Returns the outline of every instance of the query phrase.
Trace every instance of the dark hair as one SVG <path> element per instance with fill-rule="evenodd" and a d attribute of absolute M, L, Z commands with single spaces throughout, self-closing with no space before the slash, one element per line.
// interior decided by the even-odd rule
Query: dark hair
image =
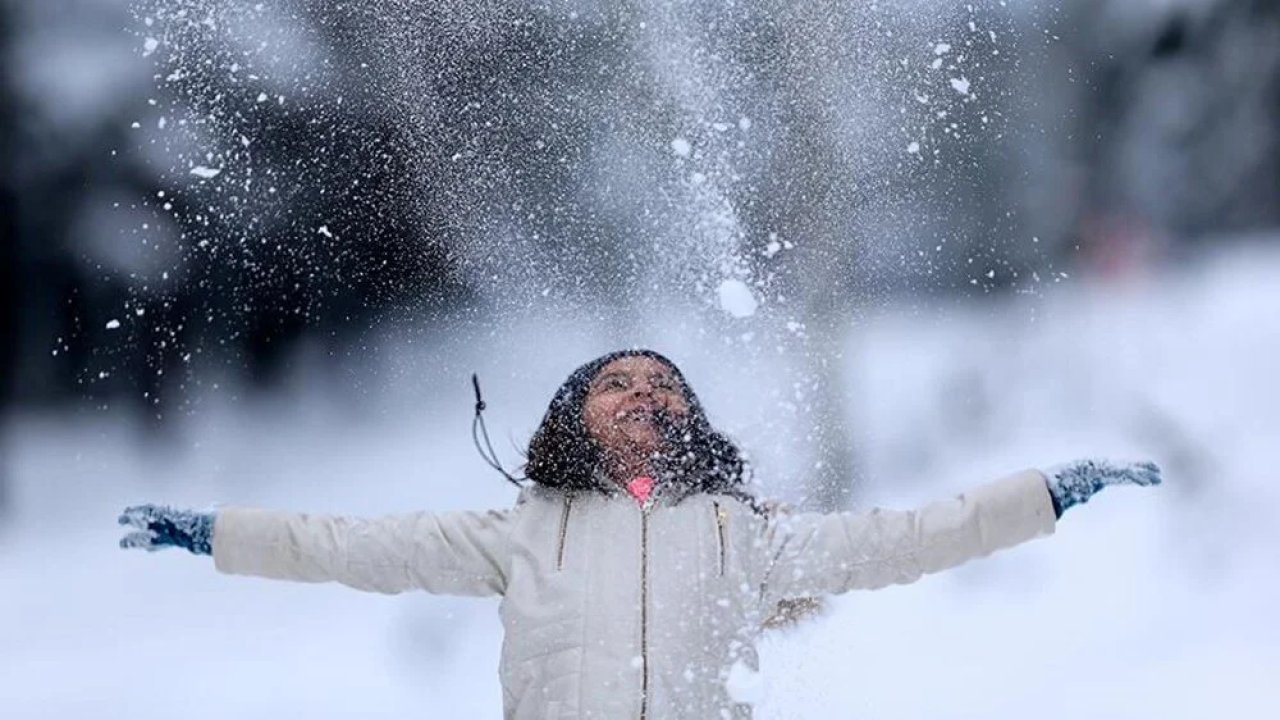
<path fill-rule="evenodd" d="M 568 491 L 611 491 L 610 487 L 600 472 L 601 450 L 588 433 L 582 415 L 591 382 L 603 367 L 619 358 L 641 356 L 659 361 L 671 370 L 689 407 L 689 418 L 668 436 L 669 451 L 664 454 L 658 473 L 660 482 L 679 485 L 678 501 L 693 494 L 706 493 L 732 495 L 754 506 L 754 499 L 746 488 L 747 467 L 738 448 L 729 438 L 712 427 L 702 406 L 683 375 L 671 360 L 656 352 L 644 349 L 630 349 L 610 353 L 585 364 L 575 370 L 556 392 L 540 425 L 530 441 L 525 468 L 526 477 L 541 486 Z"/>

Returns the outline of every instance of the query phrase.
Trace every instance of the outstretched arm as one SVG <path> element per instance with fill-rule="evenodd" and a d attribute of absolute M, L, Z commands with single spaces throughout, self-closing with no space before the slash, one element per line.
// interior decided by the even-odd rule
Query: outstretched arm
<path fill-rule="evenodd" d="M 369 519 L 233 508 L 211 513 L 198 513 L 147 504 L 127 509 L 119 522 L 139 528 L 122 539 L 121 546 L 155 550 L 176 545 L 197 554 L 211 554 L 219 572 L 307 582 L 337 582 L 365 591 L 396 593 L 416 589 L 445 594 L 474 595 L 501 594 L 505 589 L 509 556 L 508 537 L 515 510 L 482 512 L 416 513 Z"/>
<path fill-rule="evenodd" d="M 857 513 L 807 513 L 778 517 L 769 524 L 767 541 L 771 556 L 762 585 L 767 599 L 808 596 L 914 582 L 924 574 L 933 573 L 1052 532 L 1060 513 L 1106 485 L 1126 483 L 1151 485 L 1159 482 L 1159 470 L 1152 464 L 1116 464 L 1095 460 L 1057 465 L 1047 471 L 1031 469 L 979 487 L 967 493 L 911 511 L 874 510 Z"/>

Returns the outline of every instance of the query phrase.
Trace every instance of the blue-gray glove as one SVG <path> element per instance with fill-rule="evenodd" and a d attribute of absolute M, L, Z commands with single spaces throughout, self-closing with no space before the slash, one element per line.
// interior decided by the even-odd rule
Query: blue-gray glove
<path fill-rule="evenodd" d="M 151 552 L 171 547 L 182 547 L 196 555 L 212 555 L 212 540 L 215 514 L 210 512 L 198 512 L 148 504 L 126 508 L 120 516 L 118 523 L 139 529 L 126 535 L 120 542 L 120 548 L 141 548 Z"/>
<path fill-rule="evenodd" d="M 1112 485 L 1125 485 L 1150 486 L 1160 484 L 1162 478 L 1160 468 L 1152 462 L 1115 462 L 1099 459 L 1082 459 L 1052 466 L 1043 470 L 1046 478 L 1057 516 L 1061 517 L 1065 510 L 1075 505 L 1087 502 L 1089 498 L 1103 488 Z"/>

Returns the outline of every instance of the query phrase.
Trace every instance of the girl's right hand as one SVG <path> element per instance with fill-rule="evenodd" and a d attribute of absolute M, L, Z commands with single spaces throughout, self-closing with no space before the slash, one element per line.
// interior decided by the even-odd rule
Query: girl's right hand
<path fill-rule="evenodd" d="M 211 555 L 215 513 L 177 509 L 170 507 L 147 504 L 125 508 L 118 520 L 119 524 L 134 527 L 136 531 L 128 533 L 120 542 L 120 548 L 140 548 L 149 551 L 155 551 L 171 547 L 182 547 L 196 555 Z"/>

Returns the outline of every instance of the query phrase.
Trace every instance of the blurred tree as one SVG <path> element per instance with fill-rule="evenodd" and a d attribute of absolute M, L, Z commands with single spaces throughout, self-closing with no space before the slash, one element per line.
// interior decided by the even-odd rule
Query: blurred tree
<path fill-rule="evenodd" d="M 736 51 L 760 87 L 750 101 L 772 141 L 764 169 L 750 175 L 745 192 L 736 197 L 751 233 L 745 250 L 760 276 L 772 276 L 769 292 L 785 299 L 775 330 L 781 341 L 796 349 L 802 366 L 796 385 L 804 393 L 800 414 L 818 465 L 804 477 L 807 502 L 828 509 L 850 505 L 857 475 L 856 435 L 850 425 L 852 392 L 843 376 L 846 351 L 857 351 L 853 330 L 861 313 L 889 295 L 933 295 L 996 291 L 1019 283 L 1042 258 L 1018 245 L 1002 188 L 1015 181 L 1005 171 L 1007 109 L 1016 102 L 1016 53 L 1008 50 L 1010 21 L 1005 15 L 958 4 L 936 5 L 923 14 L 916 8 L 823 2 L 770 5 L 770 11 L 736 33 Z"/>
<path fill-rule="evenodd" d="M 6 212 L 5 271 L 21 275 L 22 283 L 4 283 L 3 314 L 15 342 L 5 343 L 3 361 L 9 365 L 2 402 L 108 402 L 118 398 L 145 408 L 153 419 L 191 400 L 191 361 L 268 382 L 278 377 L 291 348 L 303 337 L 317 337 L 341 357 L 378 313 L 420 308 L 453 295 L 460 287 L 429 217 L 418 216 L 407 177 L 413 174 L 410 155 L 400 152 L 392 118 L 367 112 L 379 104 L 354 81 L 327 88 L 357 100 L 346 104 L 336 94 L 293 109 L 278 103 L 227 104 L 238 92 L 235 51 L 198 19 L 174 74 L 157 89 L 162 100 L 148 114 L 144 99 L 133 92 L 102 95 L 71 123 L 53 123 L 42 115 L 56 104 L 24 103 L 11 90 L 32 68 L 6 62 L 2 88 L 15 98 L 0 109 L 6 128 L 5 180 L 22 177 L 13 212 Z M 45 32 L 31 32 L 25 60 L 52 54 L 38 43 L 65 38 L 45 23 L 85 24 L 85 32 L 117 34 L 119 8 L 97 6 L 83 17 L 69 18 L 41 7 L 28 8 L 23 20 Z M 188 175 L 191 147 L 203 158 L 216 131 L 246 153 L 242 186 L 207 182 Z M 319 32 L 331 44 L 348 45 L 342 26 L 322 27 Z M 236 123 L 217 126 L 217 112 L 236 113 Z M 349 52 L 340 68 L 357 67 L 361 56 Z M 204 133 L 205 143 L 191 146 L 192 135 Z M 144 113 L 145 126 L 132 120 Z"/>
<path fill-rule="evenodd" d="M 1037 172 L 1041 195 L 1055 198 L 1065 211 L 1041 215 L 1054 224 L 1041 228 L 1067 256 L 1079 245 L 1092 270 L 1116 275 L 1135 269 L 1165 249 L 1225 233 L 1247 232 L 1280 224 L 1280 97 L 1280 4 L 1266 0 L 1215 0 L 1194 4 L 1141 5 L 1114 0 L 1082 0 L 1064 7 L 1053 32 L 1062 39 L 1049 47 L 1042 76 L 1039 123 L 1063 130 L 1052 134 L 1037 162 L 1074 172 Z"/>
<path fill-rule="evenodd" d="M 11 160 L 15 149 L 15 130 L 14 115 L 18 110 L 10 84 L 12 79 L 9 73 L 0 73 L 0 430 L 4 427 L 7 413 L 15 390 L 18 357 L 21 352 L 18 329 L 19 299 L 20 295 L 18 284 L 21 278 L 18 268 L 19 259 L 17 243 L 18 183 Z M 0 3 L 0 66 L 8 66 L 13 48 L 12 20 L 9 3 Z M 7 471 L 5 462 L 0 461 L 0 515 L 7 505 Z"/>
<path fill-rule="evenodd" d="M 18 111 L 11 87 L 11 75 L 0 73 L 0 411 L 6 408 L 14 390 L 15 372 L 19 352 L 17 326 L 19 283 L 17 243 L 17 181 L 11 159 L 15 150 L 15 131 L 14 114 Z M 12 24 L 8 3 L 0 4 L 0 58 L 5 59 L 5 67 L 12 52 Z"/>

